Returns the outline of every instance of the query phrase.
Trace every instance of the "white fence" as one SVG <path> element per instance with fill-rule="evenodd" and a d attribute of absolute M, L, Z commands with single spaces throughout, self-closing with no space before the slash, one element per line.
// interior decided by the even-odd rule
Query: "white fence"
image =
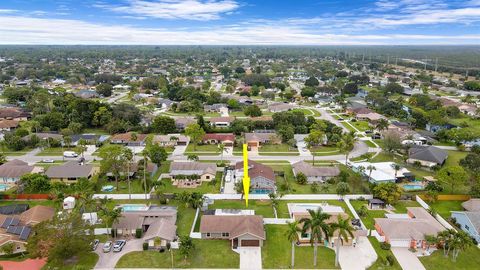
<path fill-rule="evenodd" d="M 95 228 L 94 231 L 94 235 L 106 235 L 104 234 L 110 235 L 111 233 L 111 228 Z"/>
<path fill-rule="evenodd" d="M 196 223 L 199 215 L 200 209 L 199 207 L 198 209 L 197 207 L 196 212 L 193 223 L 191 229 L 190 233 L 190 237 L 196 239 L 200 239 L 201 237 L 201 233 L 197 232 L 194 232 L 195 226 Z"/>
<path fill-rule="evenodd" d="M 435 214 L 434 216 L 440 224 L 442 224 L 445 228 L 455 230 L 453 231 L 457 231 L 453 226 L 448 223 L 445 219 L 438 214 Z M 417 195 L 416 196 L 416 200 L 423 208 L 427 210 L 430 209 L 430 206 L 425 202 Z"/>
<path fill-rule="evenodd" d="M 294 219 L 275 218 L 274 218 L 265 218 L 264 217 L 263 222 L 266 226 L 268 224 L 275 225 L 284 225 L 286 224 L 294 221 Z"/>
<path fill-rule="evenodd" d="M 362 229 L 367 230 L 366 226 L 364 224 L 359 216 L 352 205 L 351 206 L 350 199 L 345 199 L 345 202 L 348 208 L 349 208 L 353 215 L 356 220 L 357 218 L 360 222 Z"/>

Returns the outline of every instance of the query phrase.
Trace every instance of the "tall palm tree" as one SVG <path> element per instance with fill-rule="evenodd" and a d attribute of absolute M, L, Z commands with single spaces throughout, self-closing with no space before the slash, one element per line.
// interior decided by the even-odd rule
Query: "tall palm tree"
<path fill-rule="evenodd" d="M 344 135 L 340 141 L 340 142 L 337 143 L 337 145 L 342 153 L 345 153 L 346 157 L 345 161 L 345 165 L 347 165 L 350 152 L 352 151 L 354 147 L 355 139 L 354 135 L 351 133 L 347 133 L 349 134 Z"/>
<path fill-rule="evenodd" d="M 377 169 L 376 168 L 376 167 L 372 165 L 368 165 L 366 169 L 369 171 L 368 180 L 370 183 L 372 171 Z"/>
<path fill-rule="evenodd" d="M 104 214 L 106 218 L 107 224 L 108 227 L 112 228 L 114 224 L 116 224 L 122 215 L 121 210 L 121 208 L 117 208 L 112 210 L 104 209 Z M 116 230 L 115 233 L 114 237 L 116 237 Z"/>
<path fill-rule="evenodd" d="M 376 125 L 377 126 L 375 126 L 377 130 L 381 132 L 382 131 L 387 129 L 389 125 L 388 120 L 384 119 L 380 119 Z"/>
<path fill-rule="evenodd" d="M 220 143 L 218 146 L 219 151 L 220 149 L 221 155 L 221 163 L 223 163 L 223 157 L 225 146 L 223 143 Z"/>
<path fill-rule="evenodd" d="M 86 150 L 87 141 L 83 138 L 78 141 L 78 142 L 80 153 L 82 157 L 83 159 L 84 157 L 84 153 Z"/>
<path fill-rule="evenodd" d="M 330 218 L 329 214 L 322 212 L 321 207 L 317 211 L 311 210 L 313 209 L 308 209 L 310 216 L 309 218 L 303 218 L 298 222 L 303 223 L 302 233 L 310 232 L 310 241 L 314 248 L 314 266 L 318 265 L 317 264 L 318 242 L 324 239 L 328 241 L 330 234 L 330 226 L 325 222 Z"/>
<path fill-rule="evenodd" d="M 288 227 L 287 232 L 286 230 L 285 234 L 287 238 L 291 243 L 291 266 L 292 270 L 294 268 L 295 254 L 295 243 L 297 243 L 300 239 L 298 234 L 302 231 L 299 227 L 299 223 L 298 221 L 295 221 L 287 223 Z"/>
<path fill-rule="evenodd" d="M 123 154 L 127 171 L 126 175 L 127 175 L 128 190 L 129 194 L 129 198 L 131 201 L 131 186 L 130 175 L 130 171 L 131 163 L 133 159 L 133 153 L 131 149 L 129 148 L 124 148 L 123 150 Z"/>
<path fill-rule="evenodd" d="M 395 163 L 391 165 L 395 172 L 395 178 L 396 180 L 397 176 L 398 171 L 402 169 L 401 165 L 400 165 L 396 163 Z"/>
<path fill-rule="evenodd" d="M 146 179 L 147 163 L 147 151 L 144 150 L 142 153 L 143 155 L 143 160 L 144 164 L 143 175 L 144 188 L 145 194 L 145 200 L 147 200 L 147 186 Z"/>
<path fill-rule="evenodd" d="M 339 260 L 340 244 L 342 244 L 343 246 L 344 241 L 348 241 L 349 235 L 353 240 L 354 236 L 353 233 L 354 229 L 351 224 L 350 219 L 350 218 L 343 219 L 342 216 L 339 215 L 336 223 L 331 224 L 331 230 L 332 234 L 338 231 L 338 234 L 336 246 L 336 251 L 335 266 L 339 267 L 338 266 Z"/>

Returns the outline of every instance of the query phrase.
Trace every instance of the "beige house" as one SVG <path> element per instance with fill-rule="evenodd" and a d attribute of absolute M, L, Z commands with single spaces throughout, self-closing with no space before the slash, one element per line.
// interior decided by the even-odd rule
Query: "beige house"
<path fill-rule="evenodd" d="M 177 162 L 173 161 L 170 166 L 170 172 L 169 174 L 175 186 L 187 188 L 194 188 L 202 184 L 202 182 L 209 182 L 215 179 L 216 172 L 217 168 L 216 164 L 211 163 L 193 162 Z"/>
<path fill-rule="evenodd" d="M 329 166 L 325 166 L 321 167 L 314 166 L 304 161 L 300 161 L 293 164 L 292 167 L 295 178 L 299 173 L 303 173 L 307 178 L 307 182 L 311 184 L 312 183 L 324 183 L 329 179 L 339 175 L 340 171 L 338 167 Z"/>
<path fill-rule="evenodd" d="M 161 145 L 159 146 L 170 147 L 180 145 L 184 146 L 188 144 L 189 142 L 189 137 L 186 136 L 181 134 L 169 134 L 165 135 L 155 135 L 153 138 L 152 142 Z"/>
<path fill-rule="evenodd" d="M 266 238 L 265 231 L 263 225 L 263 217 L 258 215 L 203 215 L 200 225 L 200 232 L 203 239 L 227 239 L 231 241 L 232 249 L 236 249 L 239 247 L 259 247 L 263 246 L 263 242 Z"/>
<path fill-rule="evenodd" d="M 259 147 L 264 144 L 280 144 L 281 142 L 280 138 L 279 137 L 275 132 L 270 132 L 260 133 L 254 132 L 256 133 L 245 133 L 245 140 L 248 146 L 251 147 Z"/>

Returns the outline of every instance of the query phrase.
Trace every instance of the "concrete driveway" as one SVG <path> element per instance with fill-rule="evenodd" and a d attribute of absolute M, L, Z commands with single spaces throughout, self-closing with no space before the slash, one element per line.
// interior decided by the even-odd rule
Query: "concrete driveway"
<path fill-rule="evenodd" d="M 99 259 L 94 269 L 106 270 L 110 269 L 114 269 L 117 263 L 122 256 L 130 252 L 135 251 L 143 251 L 143 239 L 133 239 L 131 240 L 127 240 L 126 244 L 121 252 L 113 252 L 113 250 L 108 253 L 103 253 L 102 247 L 104 243 L 100 243 L 97 248 L 95 252 L 99 255 Z"/>
<path fill-rule="evenodd" d="M 262 269 L 261 248 L 259 247 L 241 247 L 239 248 L 240 258 L 240 269 L 246 269 L 255 270 Z"/>
<path fill-rule="evenodd" d="M 416 254 L 409 251 L 408 248 L 392 248 L 391 250 L 399 263 L 403 270 L 425 270 L 425 268 L 416 255 Z"/>
<path fill-rule="evenodd" d="M 357 243 L 355 247 L 351 246 L 341 246 L 340 251 L 339 260 L 341 268 L 345 270 L 349 270 L 366 269 L 372 265 L 377 259 L 377 255 L 373 247 L 367 238 L 363 236 L 357 238 Z"/>
<path fill-rule="evenodd" d="M 311 153 L 310 150 L 307 149 L 307 145 L 305 141 L 304 140 L 307 135 L 303 134 L 295 134 L 294 137 L 297 143 L 297 146 L 300 156 L 306 156 L 311 157 Z"/>
<path fill-rule="evenodd" d="M 171 155 L 174 156 L 180 156 L 184 155 L 185 151 L 187 147 L 187 146 L 186 146 L 179 145 L 175 146 L 174 150 Z"/>

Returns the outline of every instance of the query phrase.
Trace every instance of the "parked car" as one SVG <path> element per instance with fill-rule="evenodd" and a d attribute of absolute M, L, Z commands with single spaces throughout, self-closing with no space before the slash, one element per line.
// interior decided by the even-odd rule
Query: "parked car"
<path fill-rule="evenodd" d="M 43 159 L 42 162 L 45 163 L 54 163 L 54 160 L 52 159 Z"/>
<path fill-rule="evenodd" d="M 126 240 L 117 240 L 113 246 L 113 252 L 120 252 L 122 250 L 126 243 Z"/>
<path fill-rule="evenodd" d="M 112 247 L 112 241 L 108 241 L 104 244 L 103 248 L 103 252 L 107 253 L 111 251 Z"/>
<path fill-rule="evenodd" d="M 97 248 L 99 244 L 99 240 L 97 239 L 95 239 L 91 244 L 93 252 L 94 251 L 97 249 Z"/>
<path fill-rule="evenodd" d="M 73 151 L 64 151 L 63 156 L 67 158 L 74 158 L 78 157 L 78 154 Z"/>

